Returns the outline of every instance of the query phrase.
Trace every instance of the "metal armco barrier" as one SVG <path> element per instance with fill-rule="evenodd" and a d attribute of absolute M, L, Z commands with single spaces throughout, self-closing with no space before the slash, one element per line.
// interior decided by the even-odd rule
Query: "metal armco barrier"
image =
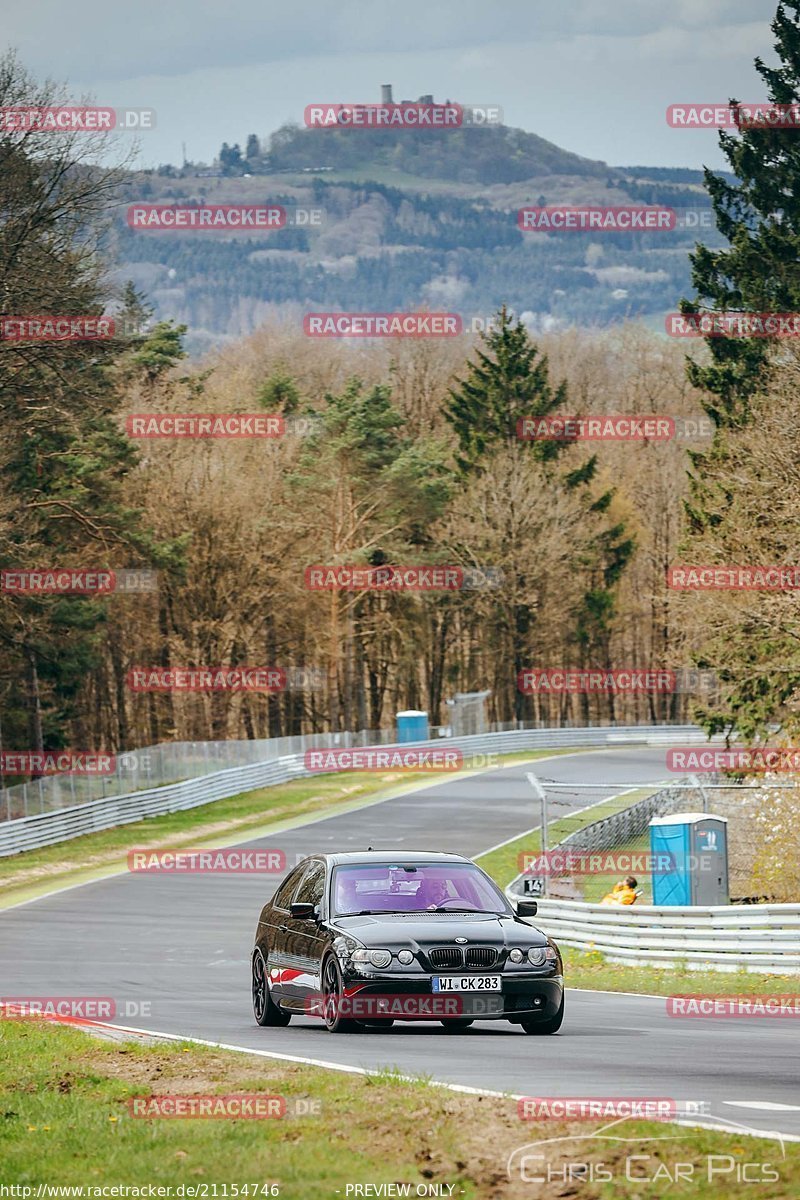
<path fill-rule="evenodd" d="M 0 822 L 0 858 L 63 841 L 85 834 L 172 812 L 186 810 L 253 790 L 276 785 L 307 774 L 302 753 L 232 768 L 170 785 L 97 800 Z M 524 750 L 606 746 L 624 744 L 662 745 L 667 744 L 704 744 L 707 740 L 704 730 L 693 726 L 649 726 L 534 729 L 510 731 L 405 744 L 396 749 L 449 748 L 460 749 L 465 755 L 487 755 Z"/>
<path fill-rule="evenodd" d="M 729 971 L 743 970 L 789 974 L 800 973 L 800 904 L 771 904 L 705 907 L 679 907 L 635 906 L 614 908 L 575 901 L 538 899 L 538 914 L 530 921 L 563 945 L 601 953 L 610 961 L 631 965 L 672 966 L 684 961 L 689 968 Z"/>

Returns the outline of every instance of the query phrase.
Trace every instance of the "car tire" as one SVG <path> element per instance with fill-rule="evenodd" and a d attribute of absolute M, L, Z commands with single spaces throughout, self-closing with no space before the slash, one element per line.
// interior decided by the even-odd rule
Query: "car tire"
<path fill-rule="evenodd" d="M 253 1008 L 256 1023 L 260 1026 L 283 1027 L 288 1026 L 292 1015 L 278 1007 L 272 999 L 268 983 L 266 963 L 260 949 L 256 948 L 252 954 L 251 975 L 251 984 Z"/>
<path fill-rule="evenodd" d="M 561 1003 L 554 1017 L 542 1019 L 536 1017 L 523 1019 L 520 1023 L 524 1033 L 532 1035 L 543 1035 L 554 1034 L 560 1029 L 564 1015 L 564 998 L 562 993 Z"/>
<path fill-rule="evenodd" d="M 440 1021 L 445 1032 L 449 1034 L 456 1034 L 462 1032 L 474 1024 L 474 1019 L 449 1019 Z"/>
<path fill-rule="evenodd" d="M 360 1023 L 356 1020 L 342 1016 L 340 1010 L 343 991 L 343 980 L 340 965 L 335 955 L 329 954 L 323 961 L 321 969 L 321 983 L 323 1018 L 327 1030 L 331 1033 L 352 1033 L 362 1029 Z"/>

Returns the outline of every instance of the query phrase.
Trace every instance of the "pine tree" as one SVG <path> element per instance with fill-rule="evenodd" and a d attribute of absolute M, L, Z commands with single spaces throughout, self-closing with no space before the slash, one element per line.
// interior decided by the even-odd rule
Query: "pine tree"
<path fill-rule="evenodd" d="M 747 127 L 743 122 L 736 133 L 720 132 L 720 146 L 738 181 L 732 183 L 706 168 L 705 177 L 718 228 L 729 242 L 729 248 L 713 249 L 699 245 L 690 257 L 696 298 L 680 302 L 681 311 L 688 314 L 704 311 L 800 312 L 800 139 L 794 129 Z M 748 400 L 760 381 L 771 348 L 768 338 L 713 337 L 706 339 L 712 361 L 709 366 L 689 362 L 689 379 L 706 392 L 705 409 L 718 426 L 735 426 L 748 420 Z M 757 57 L 754 66 L 766 86 L 769 100 L 780 105 L 800 103 L 800 0 L 781 0 L 771 27 L 781 65 L 770 69 Z"/>
<path fill-rule="evenodd" d="M 794 129 L 747 126 L 741 122 L 737 133 L 720 133 L 720 145 L 737 179 L 733 184 L 707 170 L 705 176 L 719 229 L 730 246 L 716 251 L 699 245 L 692 258 L 695 301 L 681 301 L 681 311 L 800 312 L 800 142 Z M 786 550 L 779 530 L 770 532 L 768 515 L 759 518 L 756 538 L 741 538 L 740 514 L 757 479 L 741 446 L 768 425 L 762 409 L 789 370 L 769 338 L 706 338 L 711 364 L 688 363 L 689 379 L 705 392 L 704 406 L 717 428 L 709 450 L 689 453 L 693 469 L 687 502 L 688 534 L 684 547 L 686 562 L 792 561 L 797 553 Z M 716 602 L 713 596 L 702 601 L 704 644 L 694 658 L 699 666 L 713 668 L 723 679 L 718 703 L 695 714 L 710 734 L 736 726 L 745 737 L 766 733 L 771 722 L 783 721 L 786 702 L 797 695 L 800 677 L 791 649 L 776 650 L 778 639 L 765 633 L 771 598 L 756 595 L 746 609 L 738 609 L 727 596 Z M 797 105 L 800 100 L 800 0 L 782 0 L 771 25 L 780 64 L 772 68 L 758 56 L 754 62 L 772 104 Z M 788 597 L 780 597 L 782 621 L 793 629 Z M 686 597 L 693 611 L 702 603 L 699 597 Z M 774 671 L 775 662 L 790 663 L 791 669 Z M 750 554 L 742 555 L 741 547 L 750 545 Z"/>
<path fill-rule="evenodd" d="M 32 343 L 0 341 L 0 565 L 17 568 L 156 566 L 158 550 L 136 511 L 125 502 L 123 483 L 138 461 L 136 449 L 120 428 L 119 363 L 132 344 L 124 339 Z M 101 315 L 109 299 L 96 249 L 120 173 L 81 162 L 81 141 L 68 134 L 27 133 L 5 130 L 0 137 L 0 279 L 4 313 Z M 0 598 L 0 645 L 15 682 L 8 702 L 19 723 L 5 732 L 22 748 L 64 744 L 75 699 L 85 687 L 87 672 L 98 659 L 107 602 L 84 597 L 3 594 Z M 0 59 L 0 106 L 44 107 L 65 101 L 53 84 L 35 85 L 11 54 Z M 143 303 L 133 289 L 125 289 L 125 303 L 139 307 Z"/>
<path fill-rule="evenodd" d="M 135 286 L 132 280 L 128 280 L 124 289 L 122 300 L 122 308 L 118 319 L 118 323 L 122 336 L 126 338 L 138 337 L 144 334 L 146 327 L 153 315 L 154 310 L 145 297 Z"/>
<path fill-rule="evenodd" d="M 513 445 L 517 440 L 517 421 L 524 417 L 543 417 L 563 406 L 566 400 L 566 386 L 563 382 L 554 390 L 550 383 L 547 357 L 540 354 L 521 321 L 515 321 L 504 304 L 499 313 L 496 325 L 483 336 L 484 348 L 476 352 L 476 361 L 471 362 L 468 377 L 452 390 L 445 414 L 458 439 L 457 463 L 463 472 L 478 468 L 483 455 L 502 444 Z M 531 442 L 531 451 L 543 459 L 556 458 L 564 444 L 552 441 Z"/>
<path fill-rule="evenodd" d="M 299 392 L 293 379 L 284 370 L 279 370 L 269 377 L 260 390 L 257 396 L 258 403 L 268 412 L 288 415 L 296 413 L 299 403 Z"/>
<path fill-rule="evenodd" d="M 523 323 L 514 321 L 504 305 L 494 328 L 484 335 L 484 349 L 478 351 L 467 378 L 452 392 L 445 414 L 458 439 L 457 461 L 463 476 L 491 469 L 492 453 L 521 445 L 516 431 L 519 419 L 544 417 L 567 404 L 567 384 L 551 385 L 547 357 L 540 354 Z M 593 486 L 597 467 L 596 456 L 591 456 L 558 480 L 569 489 L 585 488 L 587 519 L 598 527 L 591 558 L 581 563 L 587 588 L 577 611 L 577 624 L 572 636 L 587 666 L 606 664 L 611 626 L 616 608 L 615 587 L 636 546 L 620 521 L 606 527 L 602 523 L 615 495 L 612 488 L 598 496 Z M 534 605 L 523 601 L 516 605 L 513 619 L 512 654 L 515 674 L 525 666 L 525 655 L 532 650 L 530 639 L 535 626 Z M 555 469 L 557 459 L 569 443 L 563 441 L 545 440 L 526 443 L 527 452 Z M 530 706 L 530 699 L 517 695 L 515 717 L 522 720 Z M 521 577 L 512 582 L 515 595 L 524 596 L 528 582 Z"/>

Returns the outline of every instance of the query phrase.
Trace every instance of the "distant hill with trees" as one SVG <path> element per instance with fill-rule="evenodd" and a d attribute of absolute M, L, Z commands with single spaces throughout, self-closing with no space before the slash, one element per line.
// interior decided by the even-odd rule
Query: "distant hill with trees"
<path fill-rule="evenodd" d="M 121 216 L 113 237 L 123 273 L 151 296 L 158 317 L 188 324 L 190 351 L 204 350 L 222 339 L 245 335 L 278 314 L 300 322 L 304 311 L 326 309 L 357 311 L 427 308 L 459 312 L 465 319 L 482 318 L 506 304 L 536 330 L 579 325 L 607 326 L 635 317 L 657 327 L 690 285 L 689 255 L 701 230 L 694 226 L 669 232 L 530 234 L 517 228 L 517 209 L 525 204 L 659 205 L 711 212 L 702 172 L 684 168 L 615 167 L 568 152 L 533 133 L 504 126 L 436 130 L 310 129 L 286 124 L 265 139 L 251 133 L 239 142 L 224 143 L 214 164 L 167 165 L 129 177 L 129 199 L 166 203 L 280 203 L 319 210 L 320 221 L 253 236 L 150 235 L 129 229 Z M 701 235 L 710 246 L 722 244 L 710 218 Z"/>

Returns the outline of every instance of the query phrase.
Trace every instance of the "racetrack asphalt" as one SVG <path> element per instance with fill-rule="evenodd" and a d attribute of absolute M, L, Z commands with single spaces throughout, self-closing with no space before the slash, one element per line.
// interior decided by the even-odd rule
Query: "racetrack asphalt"
<path fill-rule="evenodd" d="M 0 913 L 0 997 L 87 996 L 114 998 L 117 1008 L 116 1024 L 369 1070 L 390 1068 L 452 1084 L 537 1097 L 637 1096 L 705 1104 L 708 1120 L 800 1137 L 799 1036 L 794 1019 L 678 1019 L 667 1016 L 665 998 L 568 989 L 565 1022 L 558 1036 L 531 1038 L 507 1023 L 479 1022 L 459 1036 L 445 1035 L 438 1024 L 397 1023 L 389 1031 L 333 1036 L 314 1018 L 294 1017 L 287 1029 L 258 1028 L 253 1021 L 249 993 L 249 960 L 258 913 L 281 877 L 252 874 L 124 874 L 46 896 Z M 472 856 L 539 825 L 539 807 L 525 774 L 534 769 L 542 780 L 594 785 L 590 788 L 550 792 L 550 818 L 591 805 L 634 784 L 666 780 L 665 748 L 621 747 L 510 765 L 470 776 L 455 776 L 427 788 L 242 845 L 284 850 L 288 865 L 307 852 L 374 848 L 448 850 Z M 690 991 L 713 991 L 713 978 L 699 971 Z M 753 993 L 767 990 L 754 974 Z M 527 1122 L 520 1140 L 534 1136 Z"/>

